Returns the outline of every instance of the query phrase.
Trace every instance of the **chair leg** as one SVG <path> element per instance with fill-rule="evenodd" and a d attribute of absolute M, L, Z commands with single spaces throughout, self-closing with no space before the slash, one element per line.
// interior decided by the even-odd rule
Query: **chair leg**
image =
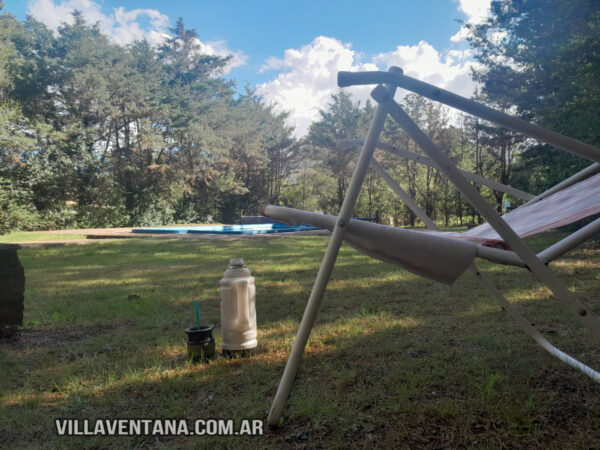
<path fill-rule="evenodd" d="M 595 337 L 600 339 L 600 320 L 581 299 L 565 287 L 559 279 L 537 256 L 528 246 L 475 189 L 453 164 L 423 132 L 397 103 L 389 95 L 388 91 L 379 86 L 372 91 L 372 96 L 380 105 L 386 105 L 388 113 L 407 133 L 415 142 L 441 169 L 446 176 L 479 212 L 528 267 L 553 293 L 556 298 L 562 301 L 570 311 Z"/>
<path fill-rule="evenodd" d="M 328 283 L 331 271 L 335 263 L 340 248 L 343 235 L 345 230 L 336 224 L 333 235 L 331 237 L 317 276 L 301 322 L 290 354 L 276 394 L 269 413 L 267 421 L 270 426 L 278 426 L 286 403 L 297 373 L 299 364 L 310 334 L 325 290 Z"/>
<path fill-rule="evenodd" d="M 483 288 L 502 306 L 517 323 L 522 330 L 536 341 L 541 347 L 552 355 L 573 368 L 583 373 L 597 382 L 600 382 L 600 373 L 555 347 L 536 330 L 534 326 L 502 295 L 489 280 L 482 275 L 474 264 L 468 269 L 473 273 L 480 283 Z"/>
<path fill-rule="evenodd" d="M 596 382 L 600 382 L 600 373 L 567 354 L 554 346 L 538 332 L 535 328 L 503 295 L 491 282 L 480 273 L 475 264 L 472 264 L 469 269 L 477 279 L 480 284 L 509 314 L 517 323 L 522 330 L 536 341 L 546 351 L 566 364 L 590 377 Z M 558 255 L 588 238 L 600 229 L 600 219 L 598 219 L 571 236 L 549 248 L 538 255 L 543 261 L 551 260 Z M 371 164 L 388 185 L 425 224 L 429 229 L 438 230 L 437 226 L 432 220 L 400 186 L 393 178 L 388 175 L 382 167 L 373 160 Z"/>
<path fill-rule="evenodd" d="M 341 246 L 344 235 L 358 197 L 362 185 L 387 115 L 384 107 L 377 107 L 354 171 L 325 254 L 323 259 L 309 299 L 296 337 L 267 419 L 268 426 L 278 426 L 296 376 L 299 364 L 311 331 L 332 270 Z M 391 96 L 395 92 L 395 88 L 390 88 Z"/>

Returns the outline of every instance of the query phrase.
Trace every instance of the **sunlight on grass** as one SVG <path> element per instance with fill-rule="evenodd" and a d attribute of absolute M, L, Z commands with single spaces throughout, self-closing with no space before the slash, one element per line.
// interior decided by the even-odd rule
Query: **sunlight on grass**
<path fill-rule="evenodd" d="M 20 242 L 53 241 L 71 240 L 82 239 L 86 239 L 86 235 L 82 234 L 50 233 L 52 232 L 13 232 L 8 234 L 0 235 L 0 243 L 16 243 Z"/>
<path fill-rule="evenodd" d="M 0 421 L 9 442 L 36 442 L 37 433 L 52 433 L 52 417 L 74 417 L 265 417 L 296 334 L 328 238 L 320 236 L 292 236 L 270 240 L 213 242 L 205 241 L 140 239 L 55 248 L 21 250 L 20 257 L 26 271 L 25 328 L 16 341 L 0 342 Z M 313 329 L 285 417 L 292 430 L 305 424 L 342 435 L 358 421 L 382 428 L 394 417 L 394 436 L 408 436 L 412 429 L 422 429 L 424 423 L 441 423 L 468 443 L 472 423 L 504 423 L 501 434 L 512 443 L 530 442 L 515 430 L 540 419 L 549 426 L 559 426 L 557 410 L 582 411 L 576 416 L 581 428 L 596 431 L 600 414 L 600 393 L 594 384 L 541 351 L 477 285 L 474 278 L 466 274 L 449 288 L 364 256 L 343 245 Z M 208 364 L 192 364 L 187 360 L 185 328 L 194 324 L 193 300 L 200 300 L 202 321 L 220 324 L 219 281 L 231 257 L 244 257 L 257 281 L 258 354 L 246 359 L 219 359 Z M 522 309 L 563 347 L 575 349 L 591 366 L 600 367 L 600 352 L 531 274 L 482 263 L 482 270 Z M 560 275 L 573 268 L 586 271 L 577 286 L 592 291 L 600 251 L 594 251 L 581 262 L 556 264 Z M 287 432 L 259 442 L 258 447 L 278 448 Z M 89 444 L 80 439 L 58 440 L 56 446 L 78 448 Z M 95 439 L 94 447 L 111 447 L 111 442 Z M 185 447 L 184 441 L 174 438 L 168 445 Z M 133 447 L 140 443 L 134 438 L 120 442 Z M 218 349 L 222 342 L 218 327 L 214 333 Z M 232 446 L 242 443 L 256 447 L 254 441 L 235 441 Z"/>
<path fill-rule="evenodd" d="M 578 269 L 595 270 L 600 269 L 600 262 L 568 259 L 560 260 L 553 263 L 552 266 L 561 269 L 570 269 L 574 270 Z"/>
<path fill-rule="evenodd" d="M 544 286 L 540 286 L 540 287 L 523 290 L 514 290 L 510 292 L 510 301 L 516 303 L 522 303 L 536 301 L 545 301 L 553 298 L 552 293 L 549 289 Z"/>

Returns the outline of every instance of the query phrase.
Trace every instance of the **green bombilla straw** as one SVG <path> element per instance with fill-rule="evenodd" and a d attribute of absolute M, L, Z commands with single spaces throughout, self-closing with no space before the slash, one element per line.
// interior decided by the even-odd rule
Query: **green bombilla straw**
<path fill-rule="evenodd" d="M 198 303 L 197 301 L 193 301 L 194 306 L 195 310 L 196 319 L 197 329 L 201 328 L 200 327 L 199 316 L 199 312 Z"/>

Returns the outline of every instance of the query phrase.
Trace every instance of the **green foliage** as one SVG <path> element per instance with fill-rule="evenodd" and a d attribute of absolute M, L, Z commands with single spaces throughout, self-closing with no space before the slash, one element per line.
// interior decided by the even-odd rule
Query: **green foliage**
<path fill-rule="evenodd" d="M 22 249 L 18 254 L 27 275 L 24 327 L 17 339 L 0 342 L 0 409 L 3 413 L 1 448 L 131 448 L 135 447 L 284 449 L 291 448 L 507 448 L 596 449 L 600 424 L 600 385 L 548 354 L 518 328 L 509 315 L 481 290 L 473 276 L 464 275 L 450 289 L 361 254 L 343 244 L 328 290 L 285 412 L 282 431 L 265 429 L 265 436 L 57 436 L 54 419 L 66 417 L 105 418 L 176 417 L 192 421 L 198 418 L 266 418 L 329 238 L 323 236 L 283 236 L 267 239 L 213 241 L 204 239 L 125 239 L 55 247 Z M 231 256 L 243 257 L 256 279 L 256 303 L 259 334 L 258 354 L 250 358 L 219 359 L 208 364 L 188 364 L 184 329 L 194 322 L 192 300 L 197 300 L 204 321 L 219 324 L 219 280 Z M 572 352 L 593 368 L 600 367 L 597 345 L 558 301 L 554 301 L 532 273 L 512 267 L 483 262 L 479 269 L 507 291 L 508 297 L 560 348 Z M 580 248 L 553 263 L 553 269 L 598 309 L 597 283 L 599 250 Z M 529 241 L 538 250 L 563 237 L 565 233 L 551 232 Z M 222 344 L 220 329 L 214 330 L 218 350 Z"/>
<path fill-rule="evenodd" d="M 285 113 L 277 113 L 250 89 L 236 94 L 234 83 L 221 77 L 231 59 L 206 54 L 193 31 L 180 18 L 159 49 L 142 40 L 125 47 L 112 44 L 96 25 L 87 24 L 80 12 L 73 12 L 74 20 L 59 27 L 57 35 L 31 17 L 21 23 L 11 14 L 0 14 L 0 178 L 5 187 L 0 199 L 2 230 L 151 225 L 197 222 L 235 222 L 241 214 L 254 215 L 267 202 L 335 214 L 343 201 L 359 148 L 338 145 L 341 140 L 364 138 L 375 108 L 354 102 L 347 91 L 336 92 L 302 141 L 294 139 Z M 481 64 L 474 74 L 481 87 L 476 99 L 592 144 L 600 143 L 595 119 L 600 115 L 598 74 L 600 70 L 600 6 L 591 0 L 500 1 L 493 2 L 491 18 L 481 25 L 471 25 L 471 43 Z M 463 118 L 459 127 L 439 104 L 410 94 L 401 101 L 402 107 L 444 153 L 462 169 L 535 193 L 541 192 L 587 164 L 566 153 L 530 143 L 520 136 L 480 120 Z M 438 170 L 378 150 L 374 157 L 431 218 L 447 226 L 482 220 Z M 369 169 L 354 214 L 378 218 L 380 222 L 419 227 L 420 222 L 375 173 Z M 411 139 L 390 119 L 380 139 L 398 148 L 424 155 Z M 500 211 L 504 194 L 478 185 L 479 192 Z"/>
<path fill-rule="evenodd" d="M 343 91 L 332 95 L 328 109 L 320 112 L 321 118 L 311 125 L 308 136 L 301 147 L 303 161 L 286 184 L 281 199 L 282 204 L 296 208 L 321 211 L 332 214 L 336 214 L 343 200 L 358 153 L 359 145 L 353 146 L 341 145 L 344 140 L 360 139 L 364 137 L 374 111 L 369 103 L 363 106 L 352 101 L 349 94 Z M 491 178 L 499 178 L 503 161 L 495 152 L 493 142 L 481 143 L 483 133 L 474 122 L 465 122 L 461 129 L 452 126 L 444 108 L 438 104 L 415 95 L 409 95 L 401 101 L 402 106 L 439 148 L 447 154 L 458 166 Z M 406 160 L 382 151 L 376 151 L 375 158 L 431 218 L 443 221 L 446 226 L 456 223 L 462 224 L 469 210 L 463 199 L 437 169 Z M 386 224 L 415 226 L 420 224 L 413 213 L 373 170 L 368 170 L 355 210 L 354 216 L 375 218 Z M 392 146 L 424 156 L 422 152 L 395 122 L 390 119 L 385 124 L 381 139 Z M 498 202 L 492 191 L 483 193 L 493 203 Z M 492 136 L 491 132 L 486 132 L 485 137 Z"/>
<path fill-rule="evenodd" d="M 335 197 L 321 203 L 334 204 L 339 208 L 342 203 L 352 172 L 356 155 L 355 149 L 341 146 L 337 144 L 343 140 L 360 138 L 364 137 L 371 115 L 364 111 L 359 103 L 353 103 L 349 93 L 342 91 L 331 96 L 331 102 L 326 110 L 320 110 L 321 119 L 311 125 L 307 139 L 312 158 L 318 163 L 320 167 L 325 169 L 335 177 L 337 184 Z"/>
<path fill-rule="evenodd" d="M 30 203 L 26 192 L 13 190 L 9 181 L 0 177 L 0 235 L 12 230 L 32 230 L 37 228 L 42 222 L 40 216 Z"/>
<path fill-rule="evenodd" d="M 521 155 L 514 168 L 513 183 L 514 186 L 529 192 L 542 192 L 553 186 L 558 182 L 565 179 L 590 163 L 563 151 L 544 145 L 536 145 L 531 147 Z"/>
<path fill-rule="evenodd" d="M 250 91 L 234 99 L 234 84 L 219 77 L 230 59 L 205 54 L 194 30 L 186 29 L 181 18 L 171 30 L 171 35 L 158 50 L 142 40 L 125 47 L 112 44 L 96 25 L 88 25 L 80 13 L 74 12 L 73 24 L 63 23 L 56 37 L 41 23 L 29 18 L 22 24 L 9 14 L 0 15 L 0 159 L 3 164 L 0 174 L 13 192 L 27 192 L 28 200 L 3 196 L 4 228 L 48 228 L 78 226 L 88 227 L 163 224 L 180 221 L 234 220 L 243 211 L 256 214 L 261 205 L 278 199 L 283 181 L 290 173 L 297 156 L 297 145 L 285 123 L 287 115 L 275 113 Z"/>
<path fill-rule="evenodd" d="M 579 0 L 567 2 L 556 0 L 518 1 L 513 0 L 492 1 L 492 13 L 488 21 L 478 25 L 471 25 L 472 36 L 470 42 L 476 52 L 476 57 L 483 65 L 475 72 L 476 80 L 482 82 L 484 95 L 495 103 L 506 106 L 515 105 L 522 116 L 555 130 L 593 145 L 600 145 L 600 137 L 596 123 L 600 113 L 600 86 L 598 79 L 600 68 L 600 3 L 594 0 Z M 515 170 L 521 185 L 544 189 L 561 180 L 563 174 L 571 174 L 586 164 L 569 155 L 553 151 L 546 147 L 534 146 Z"/>

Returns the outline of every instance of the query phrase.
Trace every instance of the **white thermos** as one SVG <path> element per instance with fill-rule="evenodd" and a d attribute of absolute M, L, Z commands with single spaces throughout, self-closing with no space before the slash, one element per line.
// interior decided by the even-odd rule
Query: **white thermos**
<path fill-rule="evenodd" d="M 251 351 L 257 346 L 257 332 L 255 302 L 255 281 L 242 258 L 235 258 L 230 260 L 229 265 L 220 281 L 221 315 L 222 348 L 224 354 Z"/>

